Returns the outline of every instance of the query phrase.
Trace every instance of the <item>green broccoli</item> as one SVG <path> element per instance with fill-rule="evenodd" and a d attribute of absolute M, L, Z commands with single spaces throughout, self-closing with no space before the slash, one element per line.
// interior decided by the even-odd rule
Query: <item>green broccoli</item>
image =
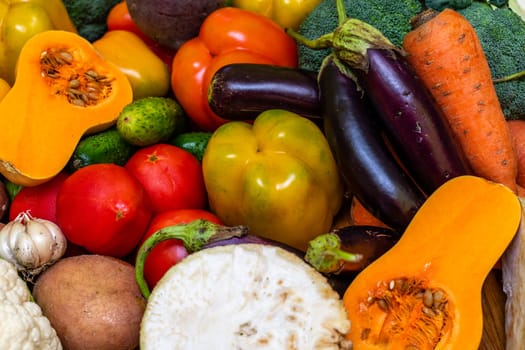
<path fill-rule="evenodd" d="M 502 78 L 525 70 L 525 23 L 518 14 L 513 11 L 507 6 L 496 7 L 489 4 L 496 1 L 473 1 L 471 5 L 462 9 L 455 9 L 470 21 L 477 33 L 486 55 L 494 79 Z M 345 7 L 348 16 L 360 19 L 376 27 L 395 45 L 401 46 L 403 38 L 410 29 L 410 19 L 422 10 L 420 2 L 416 0 L 403 0 L 387 2 L 380 0 L 357 1 L 345 0 Z M 324 0 L 312 11 L 299 28 L 299 33 L 311 39 L 315 39 L 324 34 L 331 32 L 337 27 L 338 21 L 335 0 Z M 511 119 L 525 119 L 525 79 L 496 83 L 496 90 L 506 118 Z M 322 61 L 329 53 L 331 49 L 319 50 L 314 50 L 299 44 L 299 67 L 317 71 Z"/>
<path fill-rule="evenodd" d="M 525 70 L 525 24 L 517 14 L 507 7 L 495 8 L 483 2 L 474 2 L 471 6 L 457 11 L 468 19 L 475 29 L 485 52 L 494 79 L 501 78 Z M 496 83 L 495 86 L 502 108 L 507 119 L 525 119 L 525 79 Z"/>
<path fill-rule="evenodd" d="M 122 0 L 62 0 L 68 12 L 71 19 L 75 25 L 79 34 L 86 39 L 92 42 L 98 39 L 106 32 L 107 28 L 106 20 L 110 10 Z"/>
<path fill-rule="evenodd" d="M 348 17 L 352 17 L 357 18 L 372 25 L 381 31 L 394 45 L 401 45 L 403 37 L 410 29 L 410 19 L 422 10 L 421 2 L 417 0 L 394 0 L 390 1 L 380 0 L 369 0 L 365 1 L 345 0 L 344 4 Z M 309 14 L 298 30 L 299 33 L 311 39 L 315 39 L 322 35 L 333 31 L 338 26 L 338 19 L 335 0 L 324 0 Z M 299 63 L 300 67 L 316 71 L 318 70 L 322 61 L 330 51 L 330 49 L 320 50 L 314 50 L 307 48 L 303 45 L 299 45 Z"/>
<path fill-rule="evenodd" d="M 440 11 L 446 8 L 459 9 L 465 8 L 469 6 L 473 3 L 473 0 L 426 0 L 425 5 L 429 8 L 431 8 Z"/>

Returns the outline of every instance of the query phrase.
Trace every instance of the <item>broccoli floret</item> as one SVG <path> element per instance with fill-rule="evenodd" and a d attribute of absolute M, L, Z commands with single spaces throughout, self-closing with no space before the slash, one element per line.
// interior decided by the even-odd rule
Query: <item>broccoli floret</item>
<path fill-rule="evenodd" d="M 86 39 L 92 42 L 98 39 L 106 32 L 107 28 L 106 20 L 110 9 L 122 0 L 62 0 L 68 12 L 71 19 L 75 25 L 79 34 Z"/>
<path fill-rule="evenodd" d="M 440 11 L 446 8 L 459 9 L 465 8 L 472 4 L 473 0 L 426 0 L 425 5 L 429 8 L 431 8 Z"/>
<path fill-rule="evenodd" d="M 474 27 L 482 45 L 490 67 L 493 78 L 501 78 L 525 70 L 525 24 L 517 14 L 507 7 L 496 8 L 482 2 L 474 2 L 471 6 L 457 11 L 466 17 Z M 525 79 L 495 84 L 496 90 L 505 115 L 507 119 L 525 119 Z"/>
<path fill-rule="evenodd" d="M 378 0 L 357 1 L 355 0 L 344 0 L 347 16 L 357 18 L 372 25 L 381 31 L 395 45 L 401 45 L 404 36 L 410 29 L 410 19 L 422 10 L 422 6 L 419 0 L 390 0 L 392 1 Z M 324 0 L 310 13 L 301 25 L 299 29 L 299 33 L 311 39 L 315 39 L 322 35 L 333 31 L 338 26 L 338 20 L 335 0 Z M 316 71 L 320 68 L 322 60 L 332 51 L 328 49 L 322 50 L 314 50 L 307 48 L 303 45 L 299 45 L 299 63 L 300 67 Z"/>

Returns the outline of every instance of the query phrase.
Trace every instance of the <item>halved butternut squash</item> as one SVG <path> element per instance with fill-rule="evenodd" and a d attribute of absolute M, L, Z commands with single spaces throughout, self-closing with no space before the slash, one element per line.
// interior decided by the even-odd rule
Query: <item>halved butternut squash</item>
<path fill-rule="evenodd" d="M 132 87 L 126 76 L 115 66 L 102 58 L 88 41 L 77 34 L 65 31 L 53 30 L 39 33 L 26 42 L 19 56 L 15 83 L 0 102 L 0 130 L 4 130 L 0 142 L 0 172 L 9 180 L 22 186 L 33 186 L 49 180 L 61 171 L 67 163 L 82 135 L 102 130 L 112 125 L 116 120 L 122 108 L 132 101 Z"/>
<path fill-rule="evenodd" d="M 350 285 L 343 298 L 351 323 L 351 330 L 348 336 L 353 342 L 355 349 L 422 350 L 432 349 L 477 350 L 481 341 L 483 320 L 481 298 L 482 285 L 487 275 L 503 253 L 516 233 L 521 220 L 521 206 L 517 196 L 505 186 L 474 176 L 460 176 L 448 181 L 433 193 L 419 210 L 396 245 L 362 271 Z"/>

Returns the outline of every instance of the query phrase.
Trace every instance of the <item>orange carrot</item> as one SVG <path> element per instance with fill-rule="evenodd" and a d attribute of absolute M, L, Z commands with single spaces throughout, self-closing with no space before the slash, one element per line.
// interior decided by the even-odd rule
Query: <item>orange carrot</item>
<path fill-rule="evenodd" d="M 389 227 L 385 224 L 366 209 L 356 197 L 352 197 L 352 200 L 350 208 L 350 220 L 353 225 L 367 225 L 379 227 L 383 227 L 387 228 Z"/>
<path fill-rule="evenodd" d="M 512 137 L 513 143 L 517 156 L 518 161 L 518 165 L 517 184 L 525 188 L 525 120 L 512 120 L 507 122 L 508 123 L 510 132 Z"/>
<path fill-rule="evenodd" d="M 471 166 L 474 174 L 505 185 L 517 193 L 517 184 L 518 162 L 511 138 L 510 131 L 498 99 L 487 60 L 474 28 L 462 15 L 451 9 L 445 9 L 415 27 L 404 38 L 403 47 L 407 54 L 408 59 L 443 111 Z"/>

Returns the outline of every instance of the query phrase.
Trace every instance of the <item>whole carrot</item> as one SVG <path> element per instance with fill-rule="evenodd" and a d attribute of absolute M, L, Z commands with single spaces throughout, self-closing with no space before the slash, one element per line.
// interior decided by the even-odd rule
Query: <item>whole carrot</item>
<path fill-rule="evenodd" d="M 407 58 L 442 109 L 475 174 L 493 181 L 502 183 L 517 192 L 516 182 L 518 170 L 518 163 L 509 129 L 497 96 L 487 60 L 475 30 L 466 18 L 452 9 L 446 9 L 438 13 L 424 12 L 413 21 L 414 28 L 404 38 L 403 47 L 407 54 Z"/>

